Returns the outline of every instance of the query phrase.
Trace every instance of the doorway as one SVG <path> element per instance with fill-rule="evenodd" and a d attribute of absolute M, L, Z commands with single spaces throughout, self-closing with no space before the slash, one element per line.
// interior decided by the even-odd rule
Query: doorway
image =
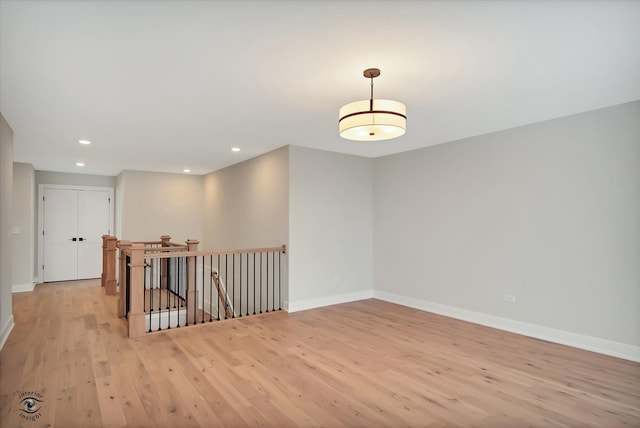
<path fill-rule="evenodd" d="M 42 184 L 39 188 L 39 272 L 42 282 L 47 282 L 97 278 L 102 275 L 102 235 L 111 233 L 113 229 L 113 189 L 100 187 L 49 185 Z"/>

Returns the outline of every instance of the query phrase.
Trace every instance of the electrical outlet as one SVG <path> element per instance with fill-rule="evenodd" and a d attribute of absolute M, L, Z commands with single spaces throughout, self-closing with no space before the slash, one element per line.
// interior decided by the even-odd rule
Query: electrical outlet
<path fill-rule="evenodd" d="M 516 299 L 514 295 L 506 294 L 504 296 L 504 301 L 510 303 L 515 303 Z"/>

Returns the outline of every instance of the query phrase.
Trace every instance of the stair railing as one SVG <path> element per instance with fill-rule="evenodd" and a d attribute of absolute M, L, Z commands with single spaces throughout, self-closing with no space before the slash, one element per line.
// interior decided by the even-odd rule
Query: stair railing
<path fill-rule="evenodd" d="M 146 333 L 281 310 L 285 271 L 282 267 L 286 246 L 262 248 L 198 251 L 198 240 L 188 240 L 184 246 L 151 246 L 140 243 L 119 242 L 121 269 L 119 315 L 127 317 L 129 325 L 129 337 L 137 337 Z"/>
<path fill-rule="evenodd" d="M 217 269 L 213 269 L 211 274 L 215 285 L 216 286 L 219 302 L 223 305 L 226 317 L 231 318 L 235 317 L 235 313 L 232 302 L 230 300 L 228 292 L 223 280 L 220 277 Z"/>

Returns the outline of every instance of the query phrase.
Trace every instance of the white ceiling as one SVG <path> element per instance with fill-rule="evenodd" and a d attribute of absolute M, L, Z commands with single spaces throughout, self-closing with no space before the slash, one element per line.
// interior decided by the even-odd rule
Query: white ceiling
<path fill-rule="evenodd" d="M 640 1 L 200 1 L 0 1 L 0 110 L 14 130 L 15 161 L 31 163 L 40 170 L 116 175 L 123 169 L 181 173 L 184 167 L 196 174 L 204 174 L 289 144 L 373 157 L 395 153 L 640 99 Z M 337 111 L 342 104 L 369 97 L 369 83 L 361 74 L 368 67 L 379 67 L 383 74 L 375 80 L 375 96 L 405 102 L 408 112 L 408 133 L 396 140 L 365 143 L 340 139 L 337 132 Z M 81 147 L 76 140 L 89 138 L 94 144 Z M 229 151 L 232 146 L 242 147 L 240 154 Z M 85 161 L 86 167 L 75 167 L 76 161 Z"/>

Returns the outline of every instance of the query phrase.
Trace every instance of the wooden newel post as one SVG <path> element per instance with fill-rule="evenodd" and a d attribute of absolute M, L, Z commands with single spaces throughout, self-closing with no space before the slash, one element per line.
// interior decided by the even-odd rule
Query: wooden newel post
<path fill-rule="evenodd" d="M 132 338 L 138 337 L 143 335 L 145 331 L 144 296 L 145 291 L 144 287 L 145 261 L 144 257 L 145 253 L 145 244 L 134 243 L 131 247 L 131 256 L 129 266 L 130 270 L 129 305 L 128 321 L 129 327 L 129 337 Z"/>
<path fill-rule="evenodd" d="M 116 267 L 116 250 L 117 238 L 114 236 L 108 236 L 106 239 L 103 235 L 103 242 L 106 243 L 106 249 L 103 249 L 103 284 L 107 295 L 117 295 Z"/>
<path fill-rule="evenodd" d="M 167 289 L 168 263 L 168 259 L 164 258 L 159 260 L 161 264 L 160 277 L 160 287 L 163 289 Z M 170 247 L 170 241 L 171 237 L 168 235 L 162 235 L 160 238 L 162 247 Z"/>
<path fill-rule="evenodd" d="M 196 270 L 197 256 L 187 257 L 187 325 L 189 324 L 189 320 L 193 320 L 196 315 L 197 288 L 196 279 Z M 190 239 L 186 241 L 187 249 L 189 252 L 198 250 L 199 241 Z"/>
<path fill-rule="evenodd" d="M 127 294 L 127 255 L 132 245 L 130 241 L 126 240 L 121 240 L 116 244 L 120 251 L 119 252 L 119 275 L 118 292 L 119 290 L 118 299 L 118 316 L 122 318 L 126 316 L 127 312 L 126 308 Z"/>
<path fill-rule="evenodd" d="M 111 236 L 104 234 L 106 235 L 102 235 L 102 264 L 101 287 L 105 287 L 106 276 L 107 266 L 107 239 Z"/>

